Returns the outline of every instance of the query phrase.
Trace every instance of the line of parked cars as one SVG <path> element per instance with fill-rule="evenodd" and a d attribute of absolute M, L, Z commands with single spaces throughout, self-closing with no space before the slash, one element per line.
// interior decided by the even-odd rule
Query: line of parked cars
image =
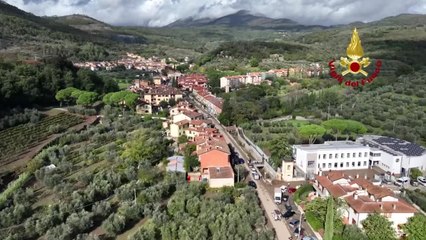
<path fill-rule="evenodd" d="M 422 186 L 426 186 L 426 178 L 422 176 L 418 176 L 416 180 L 413 180 L 408 177 L 403 177 L 396 179 L 397 180 L 393 183 L 397 186 L 402 186 L 408 183 L 409 183 L 413 186 L 417 186 L 421 185 Z"/>

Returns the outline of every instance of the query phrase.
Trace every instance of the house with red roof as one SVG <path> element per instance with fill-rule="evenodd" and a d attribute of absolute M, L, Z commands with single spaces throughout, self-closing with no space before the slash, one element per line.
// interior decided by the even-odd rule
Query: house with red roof
<path fill-rule="evenodd" d="M 355 224 L 362 229 L 362 221 L 366 219 L 369 214 L 378 213 L 389 219 L 392 223 L 392 225 L 396 231 L 404 224 L 407 223 L 408 219 L 418 212 L 416 208 L 402 199 L 396 196 L 391 189 L 381 186 L 379 182 L 370 182 L 367 178 L 351 177 L 346 175 L 340 171 L 324 171 L 315 176 L 315 181 L 313 185 L 317 196 L 322 197 L 332 196 L 335 198 L 339 198 L 345 201 L 347 206 L 341 209 L 343 220 L 345 224 Z"/>

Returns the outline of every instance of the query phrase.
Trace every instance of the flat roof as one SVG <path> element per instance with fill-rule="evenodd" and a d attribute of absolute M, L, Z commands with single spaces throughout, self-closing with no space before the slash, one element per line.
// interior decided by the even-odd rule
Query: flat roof
<path fill-rule="evenodd" d="M 365 148 L 369 148 L 367 147 L 362 144 L 350 141 L 327 141 L 322 144 L 315 144 L 297 145 L 293 145 L 297 148 L 305 150 L 326 150 L 330 149 L 330 150 L 338 148 L 339 149 L 348 149 Z"/>
<path fill-rule="evenodd" d="M 378 146 L 380 146 L 379 148 L 392 154 L 392 152 L 391 151 L 399 153 L 408 156 L 421 156 L 426 153 L 426 149 L 420 145 L 403 140 L 395 138 L 383 136 L 371 135 L 364 135 L 361 139 L 366 141 L 371 142 Z"/>

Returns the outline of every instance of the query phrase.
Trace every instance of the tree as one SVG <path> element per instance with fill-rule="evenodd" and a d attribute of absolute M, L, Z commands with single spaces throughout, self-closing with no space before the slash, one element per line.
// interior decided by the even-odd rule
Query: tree
<path fill-rule="evenodd" d="M 334 220 L 333 221 L 334 215 L 334 201 L 332 197 L 331 196 L 328 200 L 327 207 L 327 211 L 325 223 L 325 227 L 324 240 L 332 240 L 333 236 Z"/>
<path fill-rule="evenodd" d="M 317 138 L 322 136 L 325 134 L 326 130 L 323 126 L 312 124 L 308 125 L 305 125 L 298 128 L 299 134 L 304 137 L 309 139 L 309 144 L 314 144 Z"/>
<path fill-rule="evenodd" d="M 250 66 L 253 67 L 258 67 L 259 65 L 259 60 L 257 58 L 253 57 L 250 59 Z"/>
<path fill-rule="evenodd" d="M 392 223 L 385 217 L 376 213 L 369 215 L 362 223 L 362 225 L 369 240 L 392 240 L 396 239 L 394 230 L 392 227 Z"/>
<path fill-rule="evenodd" d="M 192 144 L 189 144 L 185 146 L 184 153 L 184 167 L 187 172 L 191 171 L 192 169 L 200 165 L 199 164 L 198 157 L 192 153 L 196 150 L 196 145 Z"/>
<path fill-rule="evenodd" d="M 77 90 L 79 90 L 73 87 L 69 87 L 58 91 L 55 96 L 56 100 L 60 102 L 60 103 L 62 107 L 62 102 L 66 102 L 68 104 L 72 99 L 72 93 Z"/>
<path fill-rule="evenodd" d="M 176 104 L 176 100 L 174 98 L 170 98 L 169 103 L 168 101 L 168 105 L 171 105 L 169 106 L 174 107 Z"/>
<path fill-rule="evenodd" d="M 358 240 L 368 240 L 368 239 L 364 232 L 359 228 L 355 225 L 345 225 L 344 230 L 342 236 L 343 239 Z"/>
<path fill-rule="evenodd" d="M 168 107 L 169 103 L 167 101 L 163 100 L 159 103 L 159 104 L 162 109 L 166 109 Z"/>
<path fill-rule="evenodd" d="M 78 97 L 76 103 L 79 105 L 87 106 L 92 104 L 97 100 L 98 96 L 98 94 L 94 92 L 82 92 Z"/>
<path fill-rule="evenodd" d="M 403 228 L 405 233 L 407 234 L 408 240 L 421 240 L 426 239 L 426 227 L 425 229 L 426 223 L 426 216 L 420 213 L 408 219 L 408 221 L 404 226 Z"/>
<path fill-rule="evenodd" d="M 335 135 L 336 141 L 339 134 L 345 133 L 349 136 L 350 133 L 362 134 L 366 132 L 367 128 L 361 123 L 353 120 L 337 119 L 333 119 L 325 121 L 322 124 L 325 128 L 332 131 Z"/>
<path fill-rule="evenodd" d="M 412 180 L 416 180 L 419 177 L 423 175 L 422 171 L 417 168 L 413 168 L 411 169 L 410 170 L 410 177 Z"/>
<path fill-rule="evenodd" d="M 178 137 L 178 143 L 181 144 L 188 142 L 188 139 L 186 135 L 182 135 Z"/>

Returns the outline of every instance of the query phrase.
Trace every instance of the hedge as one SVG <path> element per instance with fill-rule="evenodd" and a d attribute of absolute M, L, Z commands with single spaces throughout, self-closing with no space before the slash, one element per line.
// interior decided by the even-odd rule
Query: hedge
<path fill-rule="evenodd" d="M 316 231 L 323 228 L 323 225 L 319 219 L 318 220 L 314 214 L 315 213 L 310 212 L 306 212 L 305 215 L 306 219 L 312 228 Z"/>
<path fill-rule="evenodd" d="M 311 184 L 305 184 L 303 185 L 297 189 L 297 190 L 294 194 L 294 200 L 297 204 L 298 203 L 301 201 L 305 200 L 306 196 L 311 192 L 315 190 Z"/>

